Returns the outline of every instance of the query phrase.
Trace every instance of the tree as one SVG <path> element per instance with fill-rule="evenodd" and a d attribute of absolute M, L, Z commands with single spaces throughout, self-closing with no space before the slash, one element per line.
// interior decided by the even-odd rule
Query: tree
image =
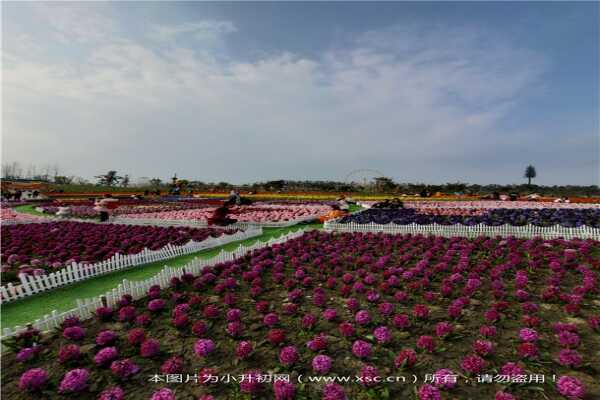
<path fill-rule="evenodd" d="M 525 170 L 524 177 L 528 179 L 528 186 L 532 185 L 531 184 L 531 180 L 537 176 L 536 170 L 534 166 L 532 165 L 528 165 Z"/>
<path fill-rule="evenodd" d="M 375 185 L 377 192 L 382 193 L 389 192 L 393 191 L 396 187 L 396 185 L 392 179 L 387 177 L 376 177 L 375 180 Z"/>
<path fill-rule="evenodd" d="M 103 175 L 95 176 L 96 179 L 98 179 L 98 184 L 101 185 L 109 186 L 110 187 L 116 185 L 120 180 L 121 182 L 122 177 L 117 175 L 117 171 L 111 170 L 109 171 Z"/>
<path fill-rule="evenodd" d="M 73 182 L 74 178 L 75 177 L 61 176 L 59 175 L 54 177 L 54 183 L 59 184 L 70 184 Z"/>
<path fill-rule="evenodd" d="M 155 188 L 159 188 L 161 186 L 162 182 L 160 178 L 154 178 L 149 180 L 150 185 Z"/>
<path fill-rule="evenodd" d="M 123 178 L 122 176 L 121 185 L 122 187 L 127 188 L 129 186 L 130 180 L 129 176 L 127 173 Z"/>

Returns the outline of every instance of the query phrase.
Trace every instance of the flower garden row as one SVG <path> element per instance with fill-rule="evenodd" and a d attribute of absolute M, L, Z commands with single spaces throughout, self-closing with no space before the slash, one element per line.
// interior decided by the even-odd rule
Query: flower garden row
<path fill-rule="evenodd" d="M 14 210 L 13 208 L 4 207 L 0 209 L 0 221 L 5 222 L 17 222 L 21 223 L 36 222 L 44 220 L 45 218 L 29 214 L 21 213 Z"/>
<path fill-rule="evenodd" d="M 331 211 L 331 208 L 327 206 L 285 206 L 272 205 L 268 206 L 249 206 L 231 207 L 229 216 L 241 222 L 255 222 L 259 223 L 292 221 L 307 218 L 317 218 Z M 215 208 L 209 208 L 160 212 L 131 214 L 120 215 L 124 218 L 147 219 L 172 220 L 206 220 L 212 216 Z"/>
<path fill-rule="evenodd" d="M 117 253 L 125 255 L 138 253 L 144 249 L 157 250 L 169 244 L 179 246 L 191 241 L 201 242 L 211 237 L 233 234 L 237 231 L 206 228 L 135 226 L 112 224 L 100 224 L 83 222 L 62 221 L 58 222 L 38 223 L 1 226 L 2 266 L 0 270 L 3 282 L 17 281 L 19 274 L 41 275 L 61 269 L 74 262 L 93 263 L 111 258 Z"/>
<path fill-rule="evenodd" d="M 419 210 L 428 209 L 481 209 L 486 210 L 502 208 L 518 209 L 555 208 L 580 209 L 581 208 L 600 208 L 600 203 L 563 203 L 543 202 L 521 201 L 504 201 L 482 200 L 460 201 L 443 201 L 423 200 L 421 201 L 404 201 L 404 206 L 408 208 L 414 208 Z M 368 209 L 377 202 L 373 201 L 363 201 L 359 203 Z"/>
<path fill-rule="evenodd" d="M 282 244 L 260 249 L 239 259 L 204 269 L 200 276 L 187 275 L 172 280 L 170 288 L 151 287 L 146 298 L 134 302 L 127 295 L 113 308 L 97 308 L 95 321 L 65 320 L 61 330 L 46 337 L 35 331 L 24 332 L 8 344 L 15 350 L 2 358 L 11 368 L 2 368 L 2 396 L 17 400 L 45 398 L 60 399 L 196 399 L 380 399 L 418 398 L 424 400 L 481 398 L 498 400 L 599 399 L 600 308 L 598 279 L 600 243 L 589 240 L 472 239 L 372 234 L 330 234 L 314 231 Z M 297 381 L 298 376 L 354 377 L 349 383 Z M 381 383 L 382 377 L 414 375 L 419 377 L 417 384 Z M 265 375 L 289 376 L 290 381 L 265 382 Z M 183 377 L 182 383 L 164 381 L 167 376 Z M 504 379 L 484 380 L 488 373 Z"/>
<path fill-rule="evenodd" d="M 507 225 L 520 226 L 530 224 L 537 226 L 550 226 L 559 225 L 565 227 L 573 227 L 586 226 L 600 228 L 600 209 L 492 209 L 480 214 L 469 214 L 468 210 L 464 213 L 460 210 L 458 214 L 450 213 L 443 213 L 437 214 L 432 212 L 424 213 L 412 208 L 403 208 L 401 209 L 369 209 L 360 213 L 342 218 L 339 222 L 344 223 L 354 222 L 360 224 L 374 223 L 379 224 L 388 224 L 392 223 L 403 225 L 415 223 L 425 225 L 435 223 L 445 225 L 463 224 L 467 226 L 481 224 L 492 226 Z"/>

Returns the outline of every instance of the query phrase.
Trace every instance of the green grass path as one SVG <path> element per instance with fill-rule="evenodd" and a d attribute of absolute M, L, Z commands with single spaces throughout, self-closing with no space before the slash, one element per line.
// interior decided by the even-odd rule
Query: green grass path
<path fill-rule="evenodd" d="M 13 209 L 18 212 L 40 216 L 48 217 L 50 215 L 48 214 L 42 213 L 36 210 L 35 208 L 39 206 L 35 205 L 29 204 L 30 205 L 25 205 L 17 206 Z"/>
<path fill-rule="evenodd" d="M 91 279 L 76 284 L 70 285 L 29 297 L 19 301 L 1 306 L 0 320 L 2 328 L 12 327 L 33 321 L 55 310 L 60 311 L 66 311 L 76 306 L 76 300 L 98 296 L 116 287 L 125 279 L 132 281 L 137 281 L 147 279 L 159 272 L 166 265 L 173 267 L 181 267 L 196 257 L 208 258 L 214 256 L 223 249 L 231 251 L 241 244 L 249 245 L 259 240 L 264 242 L 274 237 L 278 237 L 289 232 L 298 230 L 303 227 L 321 228 L 322 224 L 312 224 L 308 225 L 298 225 L 286 228 L 263 228 L 263 235 L 258 237 L 230 243 L 222 246 L 158 262 L 138 266 L 130 269 Z"/>

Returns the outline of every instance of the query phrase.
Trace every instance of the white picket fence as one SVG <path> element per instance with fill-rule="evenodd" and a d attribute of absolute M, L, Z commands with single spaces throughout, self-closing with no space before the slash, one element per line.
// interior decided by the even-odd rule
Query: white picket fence
<path fill-rule="evenodd" d="M 505 237 L 510 236 L 525 238 L 541 237 L 545 239 L 561 238 L 570 239 L 575 238 L 600 240 L 600 229 L 586 226 L 571 228 L 558 225 L 550 227 L 542 227 L 533 225 L 517 226 L 506 225 L 496 226 L 488 226 L 483 224 L 468 226 L 459 224 L 451 225 L 442 225 L 436 224 L 420 225 L 415 223 L 403 225 L 391 223 L 389 224 L 377 224 L 373 223 L 365 224 L 360 224 L 352 222 L 348 223 L 340 223 L 336 220 L 325 222 L 324 227 L 325 231 L 356 232 L 382 232 L 392 234 L 429 234 L 447 237 L 460 236 L 458 237 L 501 236 Z"/>
<path fill-rule="evenodd" d="M 146 248 L 139 253 L 129 255 L 115 254 L 112 258 L 93 264 L 74 263 L 58 271 L 42 276 L 20 275 L 21 283 L 16 285 L 9 283 L 0 287 L 0 302 L 5 303 L 20 299 L 76 282 L 83 281 L 98 276 L 144 264 L 160 261 L 187 254 L 258 236 L 262 234 L 262 228 L 253 227 L 244 231 L 240 231 L 230 235 L 224 235 L 214 238 L 209 238 L 200 242 L 191 241 L 181 246 L 174 246 L 170 244 L 158 250 L 150 250 Z"/>
<path fill-rule="evenodd" d="M 241 245 L 234 251 L 222 251 L 217 255 L 209 259 L 194 258 L 191 262 L 182 267 L 175 268 L 167 266 L 160 272 L 149 279 L 137 282 L 125 280 L 114 289 L 98 297 L 76 301 L 77 306 L 70 310 L 63 312 L 54 311 L 26 325 L 37 329 L 43 332 L 48 332 L 58 327 L 68 317 L 75 316 L 83 320 L 92 317 L 95 310 L 103 304 L 103 299 L 109 307 L 114 306 L 124 294 L 130 294 L 136 300 L 146 296 L 150 287 L 158 284 L 162 288 L 169 287 L 172 277 L 180 277 L 185 273 L 199 274 L 204 267 L 233 260 L 242 256 L 251 251 L 281 243 L 301 236 L 307 231 L 302 229 L 265 242 L 258 241 L 250 246 Z M 23 332 L 27 327 L 17 326 L 15 328 L 3 328 L 1 340 L 5 339 Z"/>

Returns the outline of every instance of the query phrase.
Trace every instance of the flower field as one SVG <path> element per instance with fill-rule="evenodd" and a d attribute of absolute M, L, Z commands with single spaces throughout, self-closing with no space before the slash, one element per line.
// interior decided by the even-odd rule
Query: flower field
<path fill-rule="evenodd" d="M 93 263 L 111 258 L 115 254 L 136 254 L 144 249 L 157 250 L 169 244 L 182 245 L 192 240 L 198 242 L 225 234 L 234 234 L 236 230 L 220 230 L 209 228 L 201 229 L 182 227 L 167 227 L 135 226 L 112 224 L 99 224 L 83 222 L 62 221 L 57 222 L 10 225 L 1 227 L 2 263 L 1 276 L 3 281 L 17 281 L 18 274 L 40 275 L 59 270 L 74 262 L 84 262 Z"/>
<path fill-rule="evenodd" d="M 537 226 L 550 226 L 559 225 L 565 227 L 572 227 L 587 226 L 596 228 L 600 227 L 600 209 L 596 208 L 537 208 L 533 209 L 523 208 L 519 209 L 499 208 L 486 209 L 468 208 L 447 208 L 435 207 L 419 209 L 411 208 L 393 209 L 369 209 L 357 214 L 342 218 L 339 222 L 344 223 L 354 222 L 360 224 L 374 223 L 379 224 L 387 224 L 392 223 L 402 225 L 415 223 L 425 225 L 436 223 L 444 225 L 452 225 L 456 224 L 471 225 L 483 224 L 490 226 L 497 226 L 506 224 L 514 226 L 520 226 L 530 224 Z"/>
<path fill-rule="evenodd" d="M 11 208 L 5 207 L 0 208 L 0 221 L 11 223 L 18 222 L 16 223 L 36 222 L 44 219 L 40 217 L 28 214 L 20 213 Z"/>
<path fill-rule="evenodd" d="M 186 275 L 172 280 L 169 288 L 151 287 L 147 297 L 135 302 L 125 295 L 116 308 L 99 307 L 94 320 L 67 319 L 56 333 L 41 336 L 33 330 L 20 335 L 9 345 L 15 350 L 2 359 L 13 367 L 2 369 L 2 396 L 11 399 L 189 399 L 417 399 L 426 400 L 449 399 L 600 399 L 600 307 L 599 294 L 600 243 L 590 240 L 553 240 L 480 237 L 476 239 L 313 231 L 282 244 L 260 249 L 239 259 L 205 268 L 200 276 Z M 330 381 L 310 381 L 307 377 L 330 377 Z M 268 381 L 275 374 L 290 381 Z"/>

